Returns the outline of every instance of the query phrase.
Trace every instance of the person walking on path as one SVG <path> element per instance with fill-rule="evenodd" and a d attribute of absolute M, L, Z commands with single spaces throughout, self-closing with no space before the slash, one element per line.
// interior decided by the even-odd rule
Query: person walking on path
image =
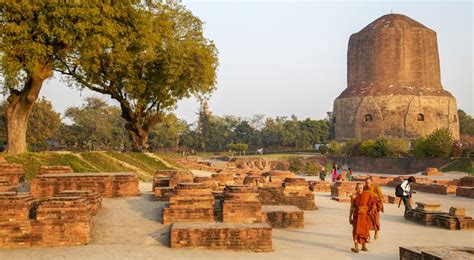
<path fill-rule="evenodd" d="M 417 193 L 413 191 L 412 192 L 410 186 L 412 183 L 416 183 L 416 181 L 415 177 L 411 176 L 406 180 L 404 180 L 400 185 L 401 190 L 402 188 L 403 193 L 401 198 L 404 204 L 405 208 L 405 214 L 412 209 L 410 201 L 412 194 Z"/>
<path fill-rule="evenodd" d="M 350 249 L 355 253 L 359 253 L 359 244 L 362 244 L 362 251 L 368 251 L 366 244 L 368 240 L 370 235 L 369 231 L 370 227 L 370 213 L 372 209 L 374 203 L 372 195 L 369 191 L 365 190 L 362 183 L 358 183 L 356 186 L 356 192 L 351 198 L 351 205 L 349 218 L 349 222 L 354 227 L 352 232 L 354 243 L 354 248 Z"/>
<path fill-rule="evenodd" d="M 333 164 L 332 174 L 331 176 L 332 182 L 335 182 L 337 178 L 337 168 L 336 164 Z"/>
<path fill-rule="evenodd" d="M 349 166 L 348 171 L 348 177 L 349 181 L 352 181 L 353 173 L 351 168 Z"/>
<path fill-rule="evenodd" d="M 371 194 L 373 198 L 374 202 L 374 206 L 370 215 L 371 217 L 370 230 L 374 230 L 375 231 L 374 236 L 374 240 L 377 240 L 379 236 L 380 226 L 380 212 L 384 213 L 384 204 L 383 206 L 384 196 L 381 188 L 379 185 L 373 184 L 372 178 L 370 177 L 365 180 L 365 187 Z"/>

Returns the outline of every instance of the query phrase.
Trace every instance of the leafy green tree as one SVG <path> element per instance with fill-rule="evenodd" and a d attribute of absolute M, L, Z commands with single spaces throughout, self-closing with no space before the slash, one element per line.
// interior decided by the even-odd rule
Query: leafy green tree
<path fill-rule="evenodd" d="M 28 121 L 27 136 L 27 141 L 30 146 L 35 150 L 46 150 L 47 146 L 47 140 L 51 139 L 60 140 L 60 129 L 62 125 L 60 114 L 54 110 L 52 104 L 43 97 L 42 99 L 35 103 L 33 107 Z"/>
<path fill-rule="evenodd" d="M 122 150 L 129 146 L 129 139 L 123 127 L 124 121 L 121 117 L 121 110 L 117 107 L 109 106 L 106 102 L 99 98 L 93 97 L 89 97 L 85 99 L 84 104 L 79 107 L 71 107 L 65 110 L 65 117 L 70 120 L 72 124 L 62 129 L 63 136 L 62 137 L 68 145 L 81 150 Z"/>
<path fill-rule="evenodd" d="M 123 117 L 126 122 L 125 126 L 133 142 L 134 150 L 141 151 L 148 148 L 148 135 L 155 125 L 163 120 L 167 111 L 175 106 L 178 100 L 193 95 L 203 95 L 213 91 L 215 83 L 217 63 L 217 51 L 213 43 L 203 36 L 202 22 L 177 1 L 146 1 L 134 5 L 117 4 L 103 10 L 97 26 L 92 27 L 84 41 L 79 41 L 78 53 L 61 60 L 63 67 L 59 70 L 81 86 L 106 95 L 119 102 Z"/>
<path fill-rule="evenodd" d="M 409 150 L 409 144 L 406 140 L 400 139 L 391 139 L 389 142 L 389 147 L 390 153 L 395 155 L 399 156 L 403 154 L 407 154 Z"/>
<path fill-rule="evenodd" d="M 171 147 L 177 149 L 179 145 L 180 141 L 180 137 L 184 134 L 188 132 L 188 125 L 184 121 L 177 118 L 175 114 L 170 113 L 165 116 L 164 120 L 156 125 L 153 130 L 150 134 L 150 140 L 151 148 L 155 150 L 161 147 Z"/>
<path fill-rule="evenodd" d="M 470 115 L 468 114 L 464 111 L 460 109 L 458 111 L 459 123 L 460 127 L 460 131 L 461 135 L 469 135 L 474 136 L 474 118 Z"/>
<path fill-rule="evenodd" d="M 74 52 L 75 46 L 79 39 L 87 41 L 83 36 L 83 32 L 94 26 L 95 18 L 99 17 L 98 6 L 102 6 L 101 2 L 89 1 L 29 1 L 3 0 L 0 5 L 0 70 L 4 91 L 8 96 L 5 111 L 5 120 L 8 140 L 7 153 L 14 154 L 22 153 L 27 151 L 26 141 L 28 120 L 32 109 L 38 97 L 44 81 L 52 76 L 58 60 Z"/>

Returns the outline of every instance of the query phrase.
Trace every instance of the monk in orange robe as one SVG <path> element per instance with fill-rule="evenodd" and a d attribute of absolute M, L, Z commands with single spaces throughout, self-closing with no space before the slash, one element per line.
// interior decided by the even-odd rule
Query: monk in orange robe
<path fill-rule="evenodd" d="M 350 249 L 357 254 L 359 251 L 359 244 L 362 244 L 362 251 L 368 251 L 366 244 L 369 238 L 370 234 L 369 232 L 370 228 L 370 213 L 372 209 L 374 202 L 372 194 L 368 191 L 363 189 L 364 187 L 362 183 L 358 183 L 356 187 L 356 192 L 351 198 L 351 202 L 350 217 L 349 221 L 353 226 L 353 232 L 354 248 Z"/>
<path fill-rule="evenodd" d="M 370 215 L 371 217 L 371 223 L 370 230 L 374 230 L 375 232 L 374 236 L 374 240 L 377 240 L 379 236 L 378 237 L 378 233 L 380 230 L 380 212 L 384 213 L 384 207 L 383 203 L 384 197 L 381 189 L 379 185 L 377 185 L 373 184 L 372 180 L 370 177 L 365 180 L 365 185 L 368 191 L 371 193 L 373 198 L 375 202 L 375 207 L 373 207 Z"/>

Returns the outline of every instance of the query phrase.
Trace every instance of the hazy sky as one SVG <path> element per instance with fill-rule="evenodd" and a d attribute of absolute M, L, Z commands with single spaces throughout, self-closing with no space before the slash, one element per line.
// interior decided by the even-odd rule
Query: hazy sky
<path fill-rule="evenodd" d="M 247 117 L 257 114 L 272 116 L 294 114 L 300 118 L 308 118 L 319 119 L 325 117 L 327 111 L 332 110 L 333 101 L 346 86 L 346 55 L 349 36 L 358 31 L 379 17 L 390 12 L 405 14 L 437 32 L 443 86 L 457 98 L 458 107 L 474 115 L 473 70 L 473 2 L 439 1 L 290 1 L 194 1 L 188 0 L 183 3 L 205 22 L 205 35 L 214 41 L 219 51 L 220 64 L 217 89 L 209 101 L 210 109 L 216 115 L 228 114 Z M 82 103 L 81 97 L 92 95 L 90 91 L 81 92 L 67 88 L 57 78 L 47 82 L 41 94 L 51 101 L 59 113 L 67 107 Z M 189 122 L 195 121 L 199 104 L 193 99 L 180 101 L 176 113 Z"/>

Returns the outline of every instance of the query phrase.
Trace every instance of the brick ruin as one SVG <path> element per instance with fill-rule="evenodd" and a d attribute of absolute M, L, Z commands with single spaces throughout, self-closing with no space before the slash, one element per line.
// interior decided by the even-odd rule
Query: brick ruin
<path fill-rule="evenodd" d="M 341 181 L 343 182 L 338 182 L 334 183 L 331 187 L 331 195 L 332 199 L 337 201 L 340 202 L 350 202 L 351 200 L 351 195 L 355 193 L 355 188 L 357 184 L 358 183 L 362 183 L 355 181 L 351 182 L 345 181 Z"/>
<path fill-rule="evenodd" d="M 71 167 L 67 166 L 40 166 L 36 173 L 36 176 L 47 174 L 62 173 L 73 173 L 73 169 Z"/>
<path fill-rule="evenodd" d="M 267 205 L 291 205 L 296 206 L 300 209 L 305 210 L 316 210 L 317 208 L 314 199 L 314 195 L 311 191 L 308 184 L 304 178 L 285 178 L 283 182 L 277 180 L 275 185 L 271 185 L 265 184 L 263 187 L 259 187 L 257 191 L 260 197 L 258 197 L 262 204 Z"/>
<path fill-rule="evenodd" d="M 37 176 L 32 180 L 30 188 L 32 194 L 35 198 L 44 199 L 52 197 L 57 193 L 67 190 L 91 190 L 100 193 L 102 197 L 118 197 L 139 196 L 138 179 L 133 173 L 60 173 L 58 174 L 46 174 Z"/>
<path fill-rule="evenodd" d="M 295 206 L 285 206 L 263 205 L 262 210 L 265 215 L 265 220 L 271 227 L 276 228 L 304 228 L 304 211 Z"/>
<path fill-rule="evenodd" d="M 425 169 L 422 173 L 422 175 L 431 176 L 442 176 L 442 174 L 437 168 L 431 167 L 429 167 Z"/>
<path fill-rule="evenodd" d="M 440 204 L 429 204 L 417 202 L 417 206 L 415 209 L 406 212 L 405 217 L 406 219 L 414 222 L 420 224 L 427 226 L 437 226 L 445 229 L 454 230 L 469 230 L 474 229 L 474 222 L 472 217 L 465 216 L 465 209 L 461 208 L 455 208 L 451 207 L 449 212 L 442 212 Z"/>
<path fill-rule="evenodd" d="M 474 258 L 474 247 L 465 247 L 443 246 L 433 246 L 431 247 L 400 247 L 399 252 L 400 260 L 429 260 L 452 259 L 470 259 Z"/>
<path fill-rule="evenodd" d="M 13 191 L 17 191 L 18 184 L 22 181 L 24 181 L 25 177 L 25 173 L 23 168 L 22 165 L 16 164 L 14 164 L 0 163 L 0 192 Z M 1 158 L 3 159 L 3 157 L 0 157 Z"/>
<path fill-rule="evenodd" d="M 0 195 L 0 228 L 0 248 L 18 248 L 44 246 L 67 246 L 87 244 L 90 240 L 91 216 L 87 200 L 79 196 L 55 197 L 41 201 L 34 199 L 32 195 L 28 193 L 2 192 Z"/>
<path fill-rule="evenodd" d="M 204 184 L 200 183 L 179 183 L 169 198 L 169 206 L 163 209 L 163 224 L 194 222 L 210 222 L 215 221 L 215 212 L 214 214 L 215 202 L 214 197 L 212 194 L 212 190 Z"/>
<path fill-rule="evenodd" d="M 255 187 L 248 186 L 242 185 L 228 185 L 224 190 L 222 205 L 222 219 L 224 223 L 264 223 L 265 221 L 264 215 L 262 211 L 262 205 L 258 198 L 258 194 Z"/>
<path fill-rule="evenodd" d="M 272 228 L 267 224 L 258 223 L 246 224 L 231 223 L 231 224 L 216 222 L 218 223 L 183 223 L 173 224 L 171 231 L 171 248 L 193 248 L 204 249 L 227 250 L 243 251 L 266 252 L 272 251 Z"/>

